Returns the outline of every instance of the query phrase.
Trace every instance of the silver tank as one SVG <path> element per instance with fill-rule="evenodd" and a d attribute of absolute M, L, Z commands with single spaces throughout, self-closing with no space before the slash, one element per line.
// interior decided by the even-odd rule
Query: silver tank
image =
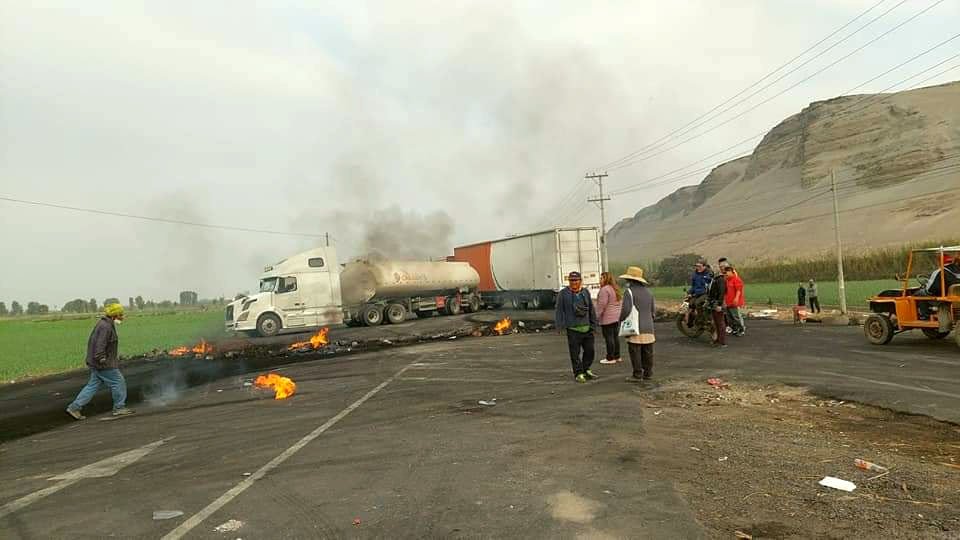
<path fill-rule="evenodd" d="M 475 289 L 479 284 L 479 275 L 467 262 L 440 262 L 388 261 L 357 261 L 346 264 L 340 275 L 343 304 L 347 306 L 355 306 L 369 302 L 418 296 L 433 296 L 450 293 L 463 288 Z"/>

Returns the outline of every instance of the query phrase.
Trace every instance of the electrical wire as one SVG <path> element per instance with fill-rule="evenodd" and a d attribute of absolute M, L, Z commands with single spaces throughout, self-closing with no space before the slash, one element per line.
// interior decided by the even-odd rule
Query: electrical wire
<path fill-rule="evenodd" d="M 636 151 L 600 166 L 598 169 L 606 169 L 634 156 L 646 152 L 654 146 L 678 133 L 699 120 L 707 116 L 735 99 L 813 50 L 887 1 L 881 0 L 875 4 L 803 51 L 750 85 L 740 91 L 689 122 Z M 861 30 L 876 20 L 858 29 Z M 833 47 L 843 42 L 839 41 Z M 900 2 L 895 8 L 904 2 Z M 852 37 L 853 33 L 846 37 Z M 821 51 L 821 55 L 827 51 Z"/>
<path fill-rule="evenodd" d="M 621 169 L 663 154 L 708 134 L 740 118 L 802 84 L 808 81 L 897 30 L 919 17 L 943 2 L 945 0 L 936 0 L 935 2 L 902 22 L 889 29 L 850 52 L 784 89 L 735 115 L 697 134 L 682 140 L 676 144 L 649 155 L 635 158 L 622 163 L 614 167 L 609 168 L 610 171 Z M 700 123 L 697 128 L 731 110 L 751 97 L 756 94 L 752 94 L 747 98 L 740 101 L 708 120 Z"/>
<path fill-rule="evenodd" d="M 197 227 L 233 231 L 288 236 L 318 238 L 327 238 L 326 234 L 299 233 L 295 232 L 280 231 L 212 224 L 158 217 L 138 215 L 80 207 L 21 199 L 4 196 L 0 196 L 0 201 L 4 201 L 27 205 L 43 207 L 117 217 Z"/>

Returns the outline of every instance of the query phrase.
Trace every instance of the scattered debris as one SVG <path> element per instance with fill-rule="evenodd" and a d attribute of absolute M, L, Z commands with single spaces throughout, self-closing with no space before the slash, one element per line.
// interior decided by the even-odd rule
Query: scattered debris
<path fill-rule="evenodd" d="M 353 525 L 356 526 L 360 526 L 361 524 L 361 518 L 357 517 L 353 519 Z"/>
<path fill-rule="evenodd" d="M 658 416 L 664 411 L 660 410 L 656 410 L 658 411 L 654 411 L 653 415 Z"/>
<path fill-rule="evenodd" d="M 778 310 L 774 309 L 765 309 L 758 311 L 749 313 L 748 316 L 755 319 L 764 319 L 775 318 L 778 314 Z"/>
<path fill-rule="evenodd" d="M 521 328 L 525 328 L 526 325 L 525 324 L 523 321 L 518 321 L 517 324 L 518 327 Z"/>
<path fill-rule="evenodd" d="M 222 393 L 224 390 L 223 389 L 219 389 L 218 388 L 217 393 Z"/>
<path fill-rule="evenodd" d="M 691 445 L 690 450 L 698 452 L 702 451 L 700 450 L 702 449 L 693 446 L 692 447 Z"/>
<path fill-rule="evenodd" d="M 728 460 L 728 456 L 723 456 L 719 458 L 718 459 L 719 462 L 724 462 Z"/>
<path fill-rule="evenodd" d="M 391 345 L 394 343 L 390 340 L 388 339 L 380 339 L 380 343 L 384 344 L 385 345 Z"/>
<path fill-rule="evenodd" d="M 713 387 L 717 389 L 722 389 L 730 387 L 729 383 L 724 382 L 719 378 L 709 378 L 706 382 Z"/>
<path fill-rule="evenodd" d="M 852 492 L 856 489 L 856 485 L 851 482 L 834 477 L 826 476 L 819 483 L 819 485 L 848 492 Z"/>
<path fill-rule="evenodd" d="M 940 464 L 951 468 L 960 470 L 960 465 L 951 463 L 943 462 L 939 462 Z"/>
<path fill-rule="evenodd" d="M 244 475 L 242 476 L 248 477 L 252 475 L 253 474 L 249 472 L 245 472 L 241 474 Z"/>
<path fill-rule="evenodd" d="M 243 522 L 235 519 L 231 519 L 214 528 L 214 532 L 231 532 L 239 530 L 243 526 Z"/>
<path fill-rule="evenodd" d="M 739 530 L 735 530 L 735 537 L 736 539 L 745 540 L 752 540 L 753 536 L 747 533 L 743 532 Z"/>
<path fill-rule="evenodd" d="M 153 520 L 166 520 L 178 517 L 183 515 L 185 513 L 183 511 L 175 510 L 158 510 L 153 512 Z"/>
<path fill-rule="evenodd" d="M 888 472 L 888 468 L 876 464 L 859 458 L 854 460 L 855 466 L 863 470 L 876 472 L 883 473 Z"/>
<path fill-rule="evenodd" d="M 497 405 L 496 400 L 496 398 L 493 398 L 489 400 L 480 400 L 479 399 L 478 404 L 485 406 L 493 406 Z"/>

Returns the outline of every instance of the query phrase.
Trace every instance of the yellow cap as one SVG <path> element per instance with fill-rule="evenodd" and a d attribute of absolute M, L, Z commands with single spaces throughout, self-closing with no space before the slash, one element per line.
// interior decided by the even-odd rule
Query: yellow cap
<path fill-rule="evenodd" d="M 105 306 L 104 311 L 105 315 L 109 317 L 113 317 L 122 316 L 124 313 L 124 309 L 122 305 L 118 303 L 113 303 Z"/>

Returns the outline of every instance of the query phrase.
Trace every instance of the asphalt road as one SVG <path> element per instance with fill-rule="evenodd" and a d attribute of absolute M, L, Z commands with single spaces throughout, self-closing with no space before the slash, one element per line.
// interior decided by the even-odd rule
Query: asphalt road
<path fill-rule="evenodd" d="M 179 390 L 162 402 L 143 402 L 134 417 L 105 422 L 95 417 L 3 443 L 0 452 L 0 538 L 130 537 L 137 538 L 255 538 L 353 537 L 696 538 L 705 534 L 670 479 L 646 466 L 643 417 L 636 388 L 622 381 L 626 366 L 597 366 L 602 380 L 586 385 L 572 384 L 563 339 L 552 332 L 442 341 L 346 356 L 301 361 L 279 369 L 298 383 L 297 395 L 283 402 L 242 383 L 259 370 L 220 376 Z M 803 329 L 772 321 L 753 321 L 745 339 L 733 339 L 726 350 L 712 350 L 705 341 L 678 337 L 668 324 L 658 325 L 657 378 L 718 376 L 805 385 L 825 395 L 959 422 L 960 392 L 956 387 L 960 351 L 952 341 L 932 342 L 921 336 L 899 335 L 889 347 L 868 346 L 858 328 L 809 326 Z M 161 522 L 152 519 L 155 510 L 180 510 L 184 515 Z M 213 529 L 233 518 L 244 523 L 236 532 L 220 533 Z M 496 397 L 494 407 L 477 404 Z"/>

